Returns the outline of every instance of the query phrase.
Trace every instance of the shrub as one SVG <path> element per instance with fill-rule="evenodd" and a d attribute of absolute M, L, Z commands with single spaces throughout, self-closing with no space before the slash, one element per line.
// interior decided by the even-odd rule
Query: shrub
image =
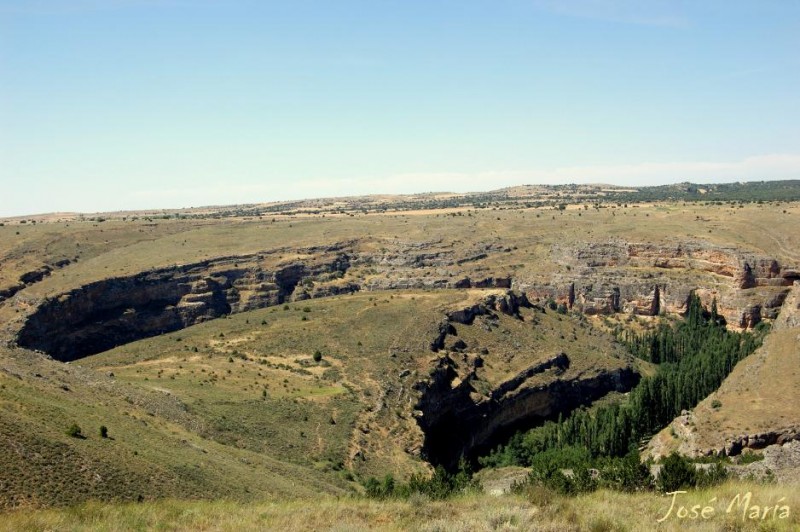
<path fill-rule="evenodd" d="M 746 453 L 742 453 L 738 463 L 743 465 L 763 460 L 765 455 L 759 453 L 751 452 Z"/>
<path fill-rule="evenodd" d="M 313 360 L 316 362 L 320 362 L 322 359 L 322 353 L 318 350 L 316 350 L 313 355 Z"/>
<path fill-rule="evenodd" d="M 636 450 L 629 452 L 624 458 L 613 458 L 601 459 L 598 465 L 600 472 L 599 484 L 600 486 L 621 491 L 632 492 L 649 489 L 651 485 L 652 477 L 650 473 L 648 464 L 641 462 L 639 454 Z"/>
<path fill-rule="evenodd" d="M 108 429 L 105 425 L 101 425 L 99 429 L 99 433 L 101 438 L 108 438 Z"/>
<path fill-rule="evenodd" d="M 707 468 L 702 470 L 696 471 L 696 486 L 701 487 L 707 487 L 719 484 L 725 481 L 729 475 L 728 471 L 722 463 L 718 462 Z"/>
<path fill-rule="evenodd" d="M 420 474 L 413 474 L 407 483 L 396 483 L 392 475 L 386 475 L 382 482 L 374 478 L 370 478 L 363 484 L 367 496 L 381 499 L 391 497 L 406 499 L 416 494 L 426 496 L 436 500 L 441 500 L 470 489 L 479 490 L 480 486 L 472 479 L 472 474 L 467 463 L 463 459 L 459 466 L 460 470 L 455 474 L 449 473 L 441 466 L 437 466 L 432 477 L 428 478 Z"/>
<path fill-rule="evenodd" d="M 366 495 L 371 498 L 383 498 L 386 496 L 382 491 L 382 487 L 380 482 L 374 477 L 370 477 L 367 481 L 364 482 L 364 487 Z"/>
<path fill-rule="evenodd" d="M 670 492 L 695 486 L 697 482 L 697 475 L 695 467 L 690 461 L 676 453 L 673 453 L 664 459 L 657 481 L 657 485 L 660 490 L 664 492 Z"/>
<path fill-rule="evenodd" d="M 68 436 L 76 438 L 83 438 L 82 430 L 77 424 L 73 423 L 67 430 L 66 433 Z"/>
<path fill-rule="evenodd" d="M 543 486 L 557 493 L 570 495 L 584 492 L 593 491 L 596 487 L 596 482 L 589 470 L 591 463 L 591 456 L 587 449 L 579 447 L 567 447 L 562 449 L 551 449 L 535 455 L 531 461 L 531 471 L 527 479 L 530 484 Z"/>

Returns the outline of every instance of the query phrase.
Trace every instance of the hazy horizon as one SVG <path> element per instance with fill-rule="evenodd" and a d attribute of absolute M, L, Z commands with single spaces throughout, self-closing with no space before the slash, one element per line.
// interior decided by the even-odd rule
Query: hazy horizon
<path fill-rule="evenodd" d="M 281 200 L 261 200 L 227 203 L 211 203 L 179 206 L 169 205 L 119 209 L 105 209 L 89 211 L 46 211 L 7 215 L 0 215 L 0 219 L 10 219 L 59 214 L 72 214 L 87 215 L 132 212 L 149 212 L 172 211 L 207 208 L 212 209 L 240 205 L 251 205 L 281 203 L 288 202 L 376 196 L 406 196 L 448 194 L 461 195 L 477 194 L 516 187 L 535 186 L 553 186 L 574 185 L 597 186 L 613 186 L 621 188 L 636 188 L 638 185 L 620 185 L 604 182 L 593 182 L 589 181 L 580 183 L 566 181 L 555 183 L 516 183 L 489 189 L 461 190 L 422 190 L 407 192 L 385 192 L 379 191 L 360 194 L 349 194 L 310 196 L 285 199 Z M 693 181 L 692 185 L 704 185 L 765 182 L 763 181 L 792 181 L 788 179 L 774 179 L 767 180 L 699 182 Z M 687 181 L 675 181 L 662 184 L 669 185 L 675 185 L 683 183 L 690 183 Z"/>

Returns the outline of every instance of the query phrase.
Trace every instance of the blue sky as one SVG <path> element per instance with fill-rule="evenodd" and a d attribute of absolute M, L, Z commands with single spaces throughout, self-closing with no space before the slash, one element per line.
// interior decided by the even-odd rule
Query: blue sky
<path fill-rule="evenodd" d="M 605 182 L 620 185 L 800 178 L 800 1 L 522 0 L 217 1 L 207 0 L 0 0 L 0 216 L 45 212 L 181 207 L 370 193 L 483 190 L 522 183 Z"/>

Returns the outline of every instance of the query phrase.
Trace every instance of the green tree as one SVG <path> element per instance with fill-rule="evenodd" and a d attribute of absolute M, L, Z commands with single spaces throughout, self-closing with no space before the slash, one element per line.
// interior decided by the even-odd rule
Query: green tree
<path fill-rule="evenodd" d="M 694 465 L 685 458 L 676 453 L 673 453 L 664 459 L 657 480 L 658 489 L 664 492 L 670 492 L 696 486 L 697 480 L 697 473 Z"/>

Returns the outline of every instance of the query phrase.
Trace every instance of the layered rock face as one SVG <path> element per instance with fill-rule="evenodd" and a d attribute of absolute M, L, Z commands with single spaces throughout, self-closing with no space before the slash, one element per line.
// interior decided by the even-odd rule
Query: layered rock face
<path fill-rule="evenodd" d="M 555 245 L 552 251 L 553 262 L 565 266 L 569 273 L 557 273 L 548 280 L 519 281 L 518 286 L 534 298 L 551 298 L 590 315 L 622 312 L 648 316 L 684 312 L 690 292 L 695 291 L 707 307 L 716 298 L 720 312 L 733 327 L 751 328 L 763 319 L 775 319 L 793 281 L 800 279 L 798 269 L 782 267 L 776 260 L 735 249 L 691 242 L 667 246 L 618 240 L 605 243 L 585 243 L 577 245 Z"/>
<path fill-rule="evenodd" d="M 428 462 L 450 469 L 455 468 L 462 457 L 469 458 L 492 448 L 520 429 L 528 428 L 589 403 L 613 391 L 626 392 L 638 383 L 640 376 L 630 366 L 570 372 L 572 361 L 567 353 L 561 352 L 532 364 L 511 377 L 497 383 L 487 392 L 477 372 L 485 363 L 484 354 L 470 352 L 463 340 L 456 340 L 447 352 L 437 359 L 428 378 L 414 384 L 420 395 L 415 406 L 415 417 L 425 436 L 421 452 Z M 510 291 L 501 296 L 490 296 L 474 305 L 447 313 L 437 336 L 431 343 L 431 349 L 437 352 L 444 347 L 449 336 L 458 337 L 456 326 L 475 324 L 476 320 L 497 321 L 499 313 L 519 318 L 519 308 L 532 307 L 525 296 Z"/>
<path fill-rule="evenodd" d="M 512 250 L 492 244 L 478 245 L 457 252 L 452 245 L 438 241 L 399 245 L 390 249 L 364 251 L 354 240 L 324 247 L 279 250 L 303 257 L 276 266 L 266 259 L 270 253 L 218 258 L 202 262 L 154 270 L 123 278 L 111 278 L 75 288 L 50 299 L 25 303 L 36 307 L 16 335 L 18 345 L 44 351 L 61 360 L 72 360 L 144 337 L 161 334 L 224 315 L 282 303 L 362 290 L 413 289 L 517 288 L 533 299 L 553 299 L 585 314 L 629 313 L 649 316 L 683 311 L 691 291 L 698 293 L 706 306 L 717 298 L 719 311 L 732 326 L 747 328 L 776 317 L 791 283 L 800 277 L 798 270 L 781 266 L 773 259 L 701 243 L 686 243 L 669 246 L 618 241 L 553 246 L 550 259 L 563 270 L 538 276 L 525 271 L 515 278 L 487 266 L 499 253 L 506 254 Z M 49 268 L 26 276 L 25 283 L 34 283 L 50 274 Z"/>
<path fill-rule="evenodd" d="M 503 441 L 518 430 L 536 425 L 547 419 L 555 419 L 559 413 L 567 413 L 580 406 L 588 404 L 612 391 L 627 392 L 639 381 L 639 375 L 629 368 L 602 371 L 569 379 L 561 379 L 557 376 L 569 367 L 569 357 L 562 353 L 530 368 L 516 377 L 500 384 L 485 397 L 473 388 L 475 367 L 482 362 L 479 357 L 464 356 L 461 360 L 455 360 L 449 356 L 443 356 L 430 381 L 420 385 L 421 399 L 417 404 L 418 422 L 425 435 L 422 454 L 430 463 L 452 469 L 457 465 L 461 457 L 470 457 L 490 449 Z M 532 384 L 527 381 L 537 375 L 549 375 L 553 377 L 547 384 Z"/>
<path fill-rule="evenodd" d="M 774 319 L 782 305 L 798 309 L 797 297 L 786 298 L 791 284 L 800 277 L 797 269 L 786 267 L 769 258 L 704 244 L 656 245 L 618 241 L 552 246 L 550 261 L 559 267 L 538 275 L 534 267 L 515 270 L 497 266 L 498 254 L 508 257 L 511 250 L 482 247 L 456 252 L 440 241 L 382 251 L 353 241 L 324 247 L 278 250 L 295 258 L 276 261 L 276 250 L 245 256 L 225 257 L 92 282 L 44 300 L 25 299 L 25 289 L 3 304 L 25 303 L 18 308 L 32 307 L 14 338 L 18 345 L 45 352 L 59 360 L 70 361 L 143 338 L 159 335 L 230 314 L 288 302 L 365 290 L 416 288 L 517 288 L 487 297 L 475 304 L 447 312 L 427 346 L 436 353 L 431 374 L 411 387 L 416 420 L 422 434 L 418 449 L 429 462 L 453 468 L 462 456 L 473 456 L 496 445 L 513 432 L 553 418 L 614 391 L 626 392 L 638 382 L 639 374 L 623 364 L 605 369 L 582 367 L 570 351 L 550 353 L 525 368 L 491 383 L 479 377 L 486 356 L 466 346 L 455 330 L 477 323 L 490 328 L 497 315 L 519 317 L 521 309 L 535 307 L 536 300 L 551 298 L 585 314 L 627 313 L 652 316 L 683 311 L 692 290 L 699 294 L 707 306 L 716 298 L 719 311 L 733 326 L 752 327 L 763 319 Z M 791 313 L 782 313 L 780 320 L 798 323 Z M 769 440 L 773 436 L 760 432 L 753 441 Z M 37 275 L 25 280 L 36 283 Z"/>
<path fill-rule="evenodd" d="M 791 290 L 785 300 L 779 315 L 774 324 L 774 330 L 782 330 L 796 328 L 800 327 L 800 281 L 795 281 Z"/>
<path fill-rule="evenodd" d="M 511 288 L 513 279 L 506 275 L 479 275 L 471 276 L 461 275 L 464 269 L 475 263 L 486 261 L 495 254 L 504 252 L 506 248 L 492 244 L 477 245 L 456 251 L 453 247 L 439 240 L 400 245 L 395 249 L 385 249 L 375 252 L 359 253 L 358 258 L 359 263 L 369 266 L 377 275 L 363 281 L 366 290 L 422 289 Z"/>
<path fill-rule="evenodd" d="M 648 445 L 646 454 L 655 458 L 666 456 L 674 451 L 690 457 L 715 455 L 736 456 L 746 449 L 758 450 L 775 445 L 781 445 L 800 440 L 800 425 L 797 414 L 797 403 L 787 390 L 796 390 L 800 380 L 794 370 L 800 362 L 800 352 L 797 347 L 800 340 L 800 282 L 795 282 L 784 302 L 780 312 L 762 346 L 736 366 L 717 391 L 702 401 L 691 411 L 685 411 L 672 422 L 670 426 L 654 437 Z"/>
<path fill-rule="evenodd" d="M 289 263 L 275 269 L 266 269 L 260 255 L 223 258 L 177 267 L 160 269 L 125 278 L 113 278 L 88 284 L 41 303 L 28 318 L 16 337 L 17 345 L 46 352 L 58 360 L 69 361 L 106 350 L 131 341 L 176 330 L 213 318 L 290 301 L 357 291 L 360 286 L 336 281 L 350 266 L 349 256 L 342 251 L 320 251 L 313 261 Z M 303 281 L 312 281 L 299 288 Z"/>

